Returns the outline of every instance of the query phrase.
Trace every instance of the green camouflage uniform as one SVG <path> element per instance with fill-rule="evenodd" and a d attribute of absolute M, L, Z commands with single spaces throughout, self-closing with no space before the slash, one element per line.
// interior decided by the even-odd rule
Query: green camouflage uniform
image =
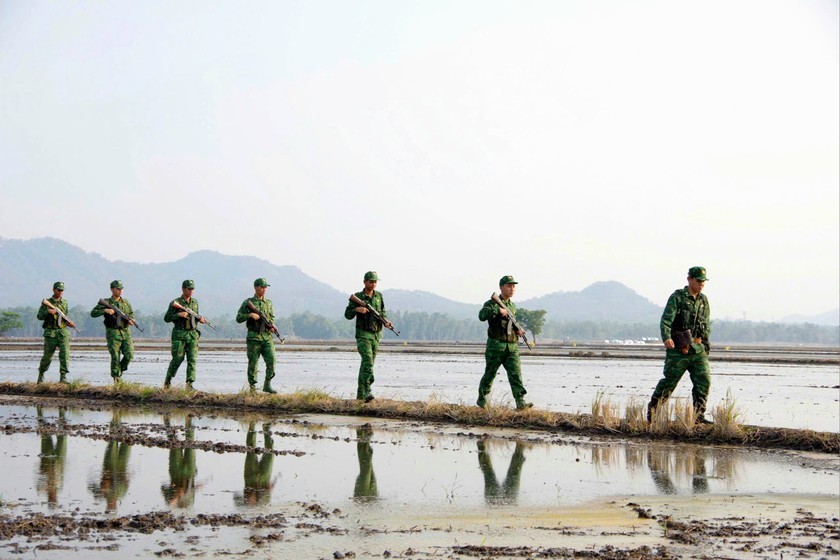
<path fill-rule="evenodd" d="M 495 505 L 508 505 L 516 503 L 519 491 L 522 468 L 525 460 L 523 443 L 517 440 L 504 481 L 500 484 L 498 480 L 489 455 L 486 449 L 484 440 L 478 439 L 477 444 L 479 466 L 484 478 L 485 499 L 488 504 Z"/>
<path fill-rule="evenodd" d="M 166 374 L 166 382 L 169 383 L 175 376 L 185 357 L 187 360 L 186 381 L 191 384 L 196 380 L 196 362 L 200 333 L 197 329 L 198 320 L 190 315 L 184 318 L 177 316 L 181 311 L 170 304 L 164 316 L 164 321 L 174 324 L 171 336 L 171 352 L 172 358 Z M 182 295 L 173 301 L 199 314 L 199 305 L 197 300 L 192 297 L 188 303 Z"/>
<path fill-rule="evenodd" d="M 254 320 L 249 317 L 249 311 L 247 305 L 249 301 L 264 314 L 269 321 L 274 322 L 274 313 L 272 301 L 266 298 L 260 299 L 255 296 L 244 300 L 237 313 L 236 318 L 237 323 L 245 323 L 248 331 L 246 338 L 246 349 L 248 361 L 247 377 L 249 385 L 255 386 L 257 382 L 258 357 L 262 356 L 266 366 L 264 387 L 270 387 L 270 383 L 275 375 L 275 364 L 276 358 L 273 334 L 260 319 Z"/>
<path fill-rule="evenodd" d="M 111 316 L 105 313 L 106 306 L 97 304 L 90 313 L 91 317 L 104 317 L 104 323 L 106 330 L 106 341 L 111 358 L 110 365 L 111 376 L 116 379 L 120 379 L 133 357 L 133 341 L 129 324 L 115 313 Z M 118 308 L 134 321 L 133 310 L 131 304 L 123 298 L 118 301 L 111 297 L 106 300 L 110 305 Z"/>
<path fill-rule="evenodd" d="M 701 292 L 695 299 L 687 286 L 681 290 L 677 290 L 670 296 L 663 312 L 660 324 L 662 341 L 672 339 L 672 331 L 691 329 L 693 339 L 686 355 L 679 349 L 666 349 L 666 354 L 663 377 L 656 386 L 649 405 L 652 410 L 671 395 L 684 373 L 688 370 L 693 387 L 692 392 L 693 403 L 696 415 L 700 416 L 705 413 L 707 399 L 711 382 L 708 355 L 710 348 L 709 338 L 710 332 L 710 309 L 707 297 Z"/>
<path fill-rule="evenodd" d="M 509 328 L 509 320 L 500 315 L 500 307 L 491 299 L 486 302 L 479 313 L 479 320 L 488 322 L 488 338 L 486 343 L 485 356 L 486 365 L 484 374 L 479 385 L 477 405 L 482 407 L 486 406 L 486 398 L 492 388 L 495 378 L 500 366 L 504 366 L 515 402 L 519 408 L 526 406 L 524 398 L 527 392 L 524 387 L 521 372 L 518 338 L 515 331 Z M 516 307 L 512 300 L 506 301 L 502 300 L 509 313 L 515 318 L 516 312 Z"/>
<path fill-rule="evenodd" d="M 57 347 L 59 351 L 60 381 L 66 381 L 66 377 L 69 372 L 69 333 L 65 322 L 57 314 L 53 315 L 48 312 L 49 308 L 42 303 L 37 313 L 37 318 L 43 321 L 44 337 L 44 348 L 43 355 L 38 368 L 38 382 L 42 382 L 44 374 L 49 368 Z M 46 300 L 67 315 L 69 307 L 68 301 L 63 298 L 58 299 L 51 297 Z"/>
<path fill-rule="evenodd" d="M 174 445 L 169 451 L 169 466 L 170 484 L 161 486 L 162 494 L 167 502 L 171 505 L 184 508 L 189 507 L 194 503 L 196 489 L 195 484 L 196 470 L 196 449 L 189 447 L 182 448 L 177 447 L 177 439 L 174 434 L 174 430 L 170 432 L 169 419 L 168 416 L 163 419 L 168 433 L 167 438 Z M 190 417 L 187 417 L 185 424 L 185 443 L 195 442 L 194 429 L 191 424 Z"/>
<path fill-rule="evenodd" d="M 378 492 L 377 485 L 372 463 L 373 450 L 370 441 L 373 434 L 372 430 L 366 427 L 356 428 L 357 440 L 357 457 L 359 465 L 359 474 L 356 479 L 354 487 L 354 498 L 364 501 L 370 501 L 375 500 L 378 496 Z"/>
<path fill-rule="evenodd" d="M 250 423 L 246 438 L 246 445 L 249 450 L 246 454 L 244 468 L 244 487 L 241 501 L 242 505 L 265 505 L 271 502 L 271 491 L 274 485 L 272 477 L 274 455 L 273 450 L 273 438 L 271 432 L 271 424 L 263 423 L 263 439 L 264 447 L 261 455 L 256 451 L 257 435 L 255 423 Z"/>
<path fill-rule="evenodd" d="M 349 320 L 356 319 L 356 326 L 355 335 L 358 351 L 361 357 L 361 364 L 359 369 L 356 398 L 362 401 L 372 396 L 371 387 L 374 382 L 374 364 L 383 328 L 382 323 L 371 313 L 360 314 L 355 311 L 357 305 L 351 301 L 345 309 L 345 318 Z M 374 290 L 370 298 L 362 291 L 355 294 L 359 299 L 367 303 L 385 319 L 387 319 L 383 298 L 381 292 Z"/>

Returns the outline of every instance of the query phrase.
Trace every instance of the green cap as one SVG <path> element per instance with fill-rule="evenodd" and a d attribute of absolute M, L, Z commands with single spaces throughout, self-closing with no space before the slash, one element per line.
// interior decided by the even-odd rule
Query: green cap
<path fill-rule="evenodd" d="M 262 278 L 257 278 L 254 282 L 254 287 L 269 287 L 270 285 L 267 280 L 268 279 Z"/>
<path fill-rule="evenodd" d="M 688 277 L 696 279 L 700 281 L 706 281 L 707 279 L 706 272 L 706 268 L 698 266 L 694 266 L 689 269 L 688 273 Z"/>
<path fill-rule="evenodd" d="M 499 285 L 500 287 L 506 284 L 518 284 L 518 282 L 514 280 L 513 276 L 509 275 L 504 275 L 499 281 Z"/>
<path fill-rule="evenodd" d="M 58 281 L 53 284 L 53 289 L 61 291 L 64 291 L 65 287 L 64 283 L 60 281 Z"/>
<path fill-rule="evenodd" d="M 123 283 L 119 280 L 115 280 L 110 283 L 110 288 L 124 289 L 123 288 Z"/>
<path fill-rule="evenodd" d="M 377 272 L 373 271 L 367 271 L 364 276 L 364 280 L 378 281 L 378 277 Z"/>
<path fill-rule="evenodd" d="M 182 288 L 188 288 L 193 289 L 195 288 L 195 284 L 193 280 L 184 280 L 182 283 Z"/>

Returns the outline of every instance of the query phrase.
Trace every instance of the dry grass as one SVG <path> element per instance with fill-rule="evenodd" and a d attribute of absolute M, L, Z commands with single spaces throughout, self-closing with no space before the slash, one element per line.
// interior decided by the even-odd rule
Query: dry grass
<path fill-rule="evenodd" d="M 648 431 L 648 424 L 646 416 L 647 410 L 647 403 L 635 397 L 630 397 L 625 407 L 625 416 L 624 421 L 627 429 L 633 433 L 639 433 Z"/>
<path fill-rule="evenodd" d="M 693 407 L 684 399 L 673 398 L 659 406 L 648 431 L 640 430 L 640 416 L 647 411 L 642 404 L 632 401 L 626 406 L 625 419 L 619 420 L 618 407 L 601 395 L 592 406 L 592 414 L 573 414 L 547 411 L 533 408 L 520 411 L 493 401 L 484 409 L 476 406 L 443 402 L 436 394 L 426 401 L 418 402 L 378 399 L 368 404 L 355 400 L 339 399 L 319 389 L 305 389 L 286 394 L 268 394 L 260 392 L 218 393 L 172 388 L 167 390 L 131 383 L 108 386 L 94 386 L 76 383 L 67 384 L 49 383 L 40 384 L 0 382 L 0 394 L 38 397 L 104 400 L 129 404 L 157 404 L 182 408 L 201 407 L 242 412 L 263 411 L 274 413 L 323 413 L 448 423 L 462 425 L 519 428 L 576 433 L 632 436 L 709 443 L 746 444 L 767 447 L 811 450 L 832 453 L 840 452 L 840 434 L 805 430 L 743 426 L 740 433 L 732 428 L 725 431 L 709 426 L 694 426 Z M 737 411 L 725 402 L 722 406 L 731 412 L 721 416 L 715 411 L 715 418 L 738 420 Z"/>
<path fill-rule="evenodd" d="M 731 393 L 731 389 L 728 389 L 724 401 L 716 406 L 712 413 L 714 423 L 712 429 L 713 436 L 723 439 L 738 438 L 743 436 L 744 429 L 741 423 L 743 416 L 743 412 Z"/>

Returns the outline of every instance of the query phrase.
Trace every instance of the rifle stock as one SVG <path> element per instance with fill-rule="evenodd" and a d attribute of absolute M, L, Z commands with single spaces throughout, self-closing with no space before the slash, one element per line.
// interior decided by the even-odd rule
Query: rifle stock
<path fill-rule="evenodd" d="M 354 294 L 350 295 L 349 300 L 354 303 L 358 306 L 365 307 L 380 323 L 384 326 L 389 329 L 393 332 L 398 336 L 401 334 L 393 327 L 393 324 L 389 325 L 388 321 L 375 309 L 368 303 L 363 301 Z"/>
<path fill-rule="evenodd" d="M 514 315 L 510 312 L 504 304 L 499 297 L 495 291 L 491 296 L 491 300 L 498 304 L 501 308 L 508 312 L 508 318 L 511 323 L 512 327 L 517 331 L 523 332 L 521 336 L 527 347 L 531 350 L 533 349 L 533 345 L 529 342 L 525 333 L 525 329 L 521 327 L 515 319 Z"/>
<path fill-rule="evenodd" d="M 251 301 L 247 301 L 247 307 L 251 312 L 256 313 L 269 329 L 270 331 L 274 333 L 283 344 L 286 340 L 279 335 L 279 330 L 273 322 L 268 320 L 268 319 Z"/>
<path fill-rule="evenodd" d="M 217 330 L 213 325 L 202 316 L 197 313 L 191 309 L 183 306 L 176 301 L 171 302 L 171 306 L 184 312 L 198 320 L 199 322 L 204 318 L 204 324 L 214 330 Z"/>
<path fill-rule="evenodd" d="M 46 299 L 42 300 L 42 304 L 56 311 L 56 312 L 63 321 L 71 327 L 79 334 L 81 334 L 79 330 L 76 328 L 75 323 L 68 318 L 61 310 Z"/>
<path fill-rule="evenodd" d="M 98 303 L 102 306 L 112 310 L 118 315 L 122 318 L 127 321 L 129 325 L 135 326 L 140 332 L 144 332 L 144 331 L 135 320 L 131 318 L 120 309 L 112 305 L 104 299 L 100 299 Z"/>

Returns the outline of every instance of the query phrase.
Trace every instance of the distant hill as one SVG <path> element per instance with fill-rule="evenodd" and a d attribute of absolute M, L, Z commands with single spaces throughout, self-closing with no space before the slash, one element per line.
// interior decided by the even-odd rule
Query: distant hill
<path fill-rule="evenodd" d="M 476 304 L 468 304 L 448 299 L 426 291 L 412 290 L 391 289 L 382 291 L 387 311 L 420 311 L 430 313 L 443 313 L 459 319 L 470 318 L 476 318 L 483 302 Z"/>
<path fill-rule="evenodd" d="M 108 260 L 96 253 L 89 253 L 58 239 L 46 238 L 22 241 L 0 238 L 0 308 L 37 305 L 41 299 L 50 295 L 52 282 L 60 279 L 67 284 L 67 298 L 71 305 L 94 306 L 98 298 L 110 296 L 109 284 L 112 279 L 121 279 L 126 286 L 125 296 L 137 310 L 145 313 L 164 312 L 168 301 L 181 294 L 180 285 L 185 278 L 193 278 L 197 284 L 196 297 L 201 304 L 201 311 L 209 316 L 234 315 L 243 300 L 253 294 L 253 279 L 265 276 L 272 285 L 268 293 L 282 316 L 304 311 L 330 316 L 341 315 L 346 304 L 347 295 L 307 275 L 295 266 L 278 266 L 259 258 L 246 256 L 230 256 L 211 251 L 194 252 L 175 262 L 145 264 Z"/>
<path fill-rule="evenodd" d="M 519 302 L 518 306 L 529 309 L 544 309 L 548 312 L 546 316 L 546 321 L 611 321 L 633 323 L 658 323 L 663 309 L 619 282 L 615 281 L 598 281 L 578 292 L 557 292 Z"/>
<path fill-rule="evenodd" d="M 832 326 L 836 326 L 840 325 L 840 308 L 836 308 L 836 309 L 815 315 L 788 315 L 779 320 L 780 323 L 811 323 L 817 325 Z"/>

